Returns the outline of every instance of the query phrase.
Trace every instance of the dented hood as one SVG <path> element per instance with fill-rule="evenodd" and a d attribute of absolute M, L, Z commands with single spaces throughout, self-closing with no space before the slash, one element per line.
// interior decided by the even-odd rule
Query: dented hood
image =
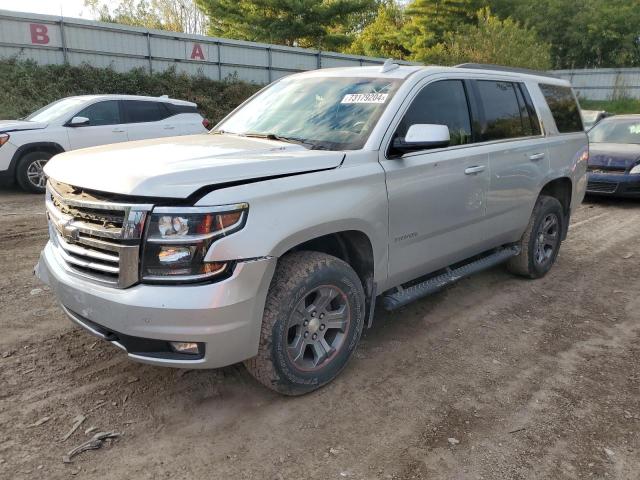
<path fill-rule="evenodd" d="M 315 150 L 309 150 L 302 146 L 267 139 L 247 138 L 230 135 L 218 135 L 204 134 L 122 143 L 68 152 L 55 156 L 45 167 L 46 175 L 57 181 L 92 190 L 138 196 L 186 198 L 200 188 L 220 184 L 334 168 L 340 165 L 344 153 Z"/>
<path fill-rule="evenodd" d="M 47 127 L 47 123 L 29 121 L 15 120 L 0 120 L 0 133 L 25 130 L 30 130 L 43 129 Z"/>
<path fill-rule="evenodd" d="M 640 158 L 640 145 L 634 144 L 598 143 L 591 143 L 589 147 L 589 166 L 614 169 L 626 169 L 631 167 L 637 163 Z"/>

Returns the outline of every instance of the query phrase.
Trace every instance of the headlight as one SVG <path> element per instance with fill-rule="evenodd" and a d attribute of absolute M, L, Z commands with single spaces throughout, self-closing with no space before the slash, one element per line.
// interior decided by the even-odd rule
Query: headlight
<path fill-rule="evenodd" d="M 10 137 L 10 135 L 5 133 L 0 133 L 0 147 L 9 141 Z"/>
<path fill-rule="evenodd" d="M 630 174 L 640 174 L 640 164 L 639 164 L 635 166 L 630 170 Z"/>
<path fill-rule="evenodd" d="M 158 207 L 153 210 L 148 223 L 142 263 L 142 280 L 148 282 L 201 282 L 225 274 L 230 268 L 229 263 L 213 262 L 205 262 L 204 259 L 213 241 L 242 229 L 245 225 L 248 211 L 248 204 L 243 204 L 214 207 Z"/>

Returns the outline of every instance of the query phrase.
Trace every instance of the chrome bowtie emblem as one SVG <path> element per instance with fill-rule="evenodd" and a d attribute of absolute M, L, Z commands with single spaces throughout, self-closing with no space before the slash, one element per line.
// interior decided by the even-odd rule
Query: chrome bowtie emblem
<path fill-rule="evenodd" d="M 79 231 L 77 227 L 71 225 L 71 220 L 62 225 L 62 234 L 65 239 L 72 241 L 79 241 Z"/>

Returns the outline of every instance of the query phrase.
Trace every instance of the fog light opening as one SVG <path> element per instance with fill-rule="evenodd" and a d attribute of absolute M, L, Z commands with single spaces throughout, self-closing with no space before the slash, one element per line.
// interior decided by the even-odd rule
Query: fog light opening
<path fill-rule="evenodd" d="M 187 342 L 169 342 L 170 345 L 173 351 L 177 353 L 193 355 L 198 355 L 202 352 L 200 352 L 199 343 Z"/>

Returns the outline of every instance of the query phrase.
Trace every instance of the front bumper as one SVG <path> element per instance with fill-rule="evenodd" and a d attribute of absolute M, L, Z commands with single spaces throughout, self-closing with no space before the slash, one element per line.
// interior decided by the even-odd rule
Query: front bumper
<path fill-rule="evenodd" d="M 601 173 L 588 173 L 587 189 L 586 193 L 590 195 L 614 196 L 625 197 L 640 197 L 640 175 Z"/>
<path fill-rule="evenodd" d="M 250 358 L 257 354 L 264 304 L 276 262 L 275 258 L 265 258 L 238 263 L 231 277 L 217 283 L 202 285 L 177 285 L 167 286 L 139 284 L 122 290 L 97 284 L 76 275 L 65 267 L 50 241 L 46 246 L 35 269 L 36 276 L 51 288 L 67 315 L 76 323 L 95 335 L 105 339 L 126 350 L 127 343 L 117 337 L 136 338 L 136 345 L 156 343 L 151 340 L 203 343 L 204 357 L 193 359 L 184 356 L 153 352 L 127 351 L 129 358 L 145 363 L 157 365 L 188 368 L 218 368 Z"/>

